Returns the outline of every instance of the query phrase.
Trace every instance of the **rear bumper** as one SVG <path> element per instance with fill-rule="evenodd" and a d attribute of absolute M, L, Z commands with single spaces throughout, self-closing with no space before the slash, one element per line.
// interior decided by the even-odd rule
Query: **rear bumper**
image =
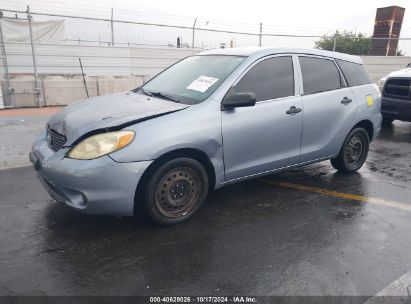
<path fill-rule="evenodd" d="M 411 101 L 407 100 L 403 100 L 393 99 L 385 97 L 382 97 L 382 103 L 381 112 L 384 117 L 401 120 L 406 121 L 411 121 Z"/>
<path fill-rule="evenodd" d="M 84 213 L 91 214 L 99 214 L 129 216 L 133 215 L 135 190 L 142 175 L 152 161 L 147 161 L 127 163 L 117 163 L 107 155 L 93 160 L 77 160 L 64 157 L 68 149 L 62 149 L 56 152 L 53 151 L 48 147 L 45 135 L 42 135 L 35 143 L 30 154 L 30 159 L 34 166 L 40 181 L 53 199 Z"/>

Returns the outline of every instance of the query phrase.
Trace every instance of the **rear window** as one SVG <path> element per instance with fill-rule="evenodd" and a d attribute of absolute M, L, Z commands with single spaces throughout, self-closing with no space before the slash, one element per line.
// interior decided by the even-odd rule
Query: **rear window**
<path fill-rule="evenodd" d="M 336 60 L 341 69 L 344 76 L 349 86 L 355 86 L 372 83 L 372 81 L 363 65 L 342 60 L 336 59 L 338 60 Z"/>
<path fill-rule="evenodd" d="M 343 86 L 342 84 L 340 72 L 335 64 L 332 60 L 313 57 L 306 57 L 300 56 L 299 58 L 303 79 L 303 87 L 305 95 L 328 91 L 341 88 Z"/>

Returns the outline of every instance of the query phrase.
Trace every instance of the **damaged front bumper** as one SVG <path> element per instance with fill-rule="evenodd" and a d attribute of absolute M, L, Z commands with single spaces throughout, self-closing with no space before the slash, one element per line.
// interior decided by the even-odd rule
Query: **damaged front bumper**
<path fill-rule="evenodd" d="M 134 207 L 135 190 L 142 175 L 152 161 L 147 161 L 124 163 L 119 163 L 115 161 L 107 155 L 93 160 L 79 160 L 67 158 L 66 154 L 69 148 L 63 148 L 55 152 L 49 148 L 46 133 L 43 133 L 34 144 L 30 157 L 39 179 L 44 187 L 55 200 L 87 214 L 103 214 L 110 215 L 129 216 L 133 215 Z"/>

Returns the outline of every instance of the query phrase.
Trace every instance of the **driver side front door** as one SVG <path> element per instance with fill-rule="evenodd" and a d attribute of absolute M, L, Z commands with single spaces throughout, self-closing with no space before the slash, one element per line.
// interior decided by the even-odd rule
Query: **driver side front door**
<path fill-rule="evenodd" d="M 300 163 L 300 147 L 301 141 L 303 109 L 302 98 L 298 93 L 298 76 L 294 70 L 294 63 L 297 59 L 291 55 L 280 55 L 259 60 L 248 69 L 233 88 L 236 93 L 256 93 L 257 103 L 251 107 L 227 109 L 222 112 L 222 130 L 226 181 L 232 180 L 269 171 Z"/>

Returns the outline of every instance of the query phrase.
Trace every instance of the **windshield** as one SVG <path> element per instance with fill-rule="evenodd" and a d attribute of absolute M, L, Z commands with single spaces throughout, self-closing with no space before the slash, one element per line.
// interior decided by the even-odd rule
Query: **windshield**
<path fill-rule="evenodd" d="M 145 94 L 185 104 L 197 104 L 208 98 L 246 57 L 234 56 L 212 55 L 205 55 L 203 56 L 193 56 L 185 59 L 172 66 L 154 78 L 141 88 L 139 92 Z"/>

